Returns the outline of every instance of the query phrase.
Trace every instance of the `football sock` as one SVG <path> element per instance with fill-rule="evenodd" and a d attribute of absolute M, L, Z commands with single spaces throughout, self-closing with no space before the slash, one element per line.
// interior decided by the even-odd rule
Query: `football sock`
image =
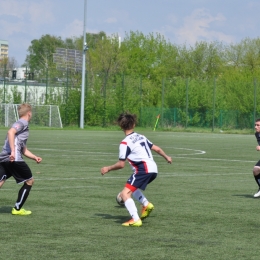
<path fill-rule="evenodd" d="M 144 195 L 138 188 L 137 190 L 132 193 L 133 197 L 138 201 L 144 206 L 146 206 L 150 203 L 149 202 Z"/>
<path fill-rule="evenodd" d="M 18 197 L 16 202 L 15 204 L 15 208 L 16 210 L 20 210 L 25 202 L 30 192 L 32 186 L 29 185 L 25 183 L 24 184 L 21 188 L 18 193 Z"/>
<path fill-rule="evenodd" d="M 260 189 L 260 174 L 256 175 L 258 176 L 254 176 L 255 180 L 259 187 Z"/>
<path fill-rule="evenodd" d="M 125 202 L 125 206 L 127 209 L 129 213 L 134 220 L 135 221 L 139 220 L 140 218 L 138 214 L 136 206 L 133 199 L 131 198 L 127 199 Z"/>

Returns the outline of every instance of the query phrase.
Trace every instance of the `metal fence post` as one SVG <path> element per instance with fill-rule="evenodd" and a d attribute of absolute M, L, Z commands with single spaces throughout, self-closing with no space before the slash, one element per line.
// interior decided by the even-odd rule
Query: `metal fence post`
<path fill-rule="evenodd" d="M 124 107 L 125 93 L 125 81 L 124 72 L 122 75 L 122 112 L 124 112 Z"/>
<path fill-rule="evenodd" d="M 214 132 L 215 120 L 215 99 L 216 85 L 216 78 L 214 78 L 213 93 L 213 108 L 212 123 L 212 132 Z"/>
<path fill-rule="evenodd" d="M 49 103 L 48 102 L 48 65 L 47 63 L 46 72 L 46 87 L 45 100 L 45 104 Z"/>
<path fill-rule="evenodd" d="M 25 86 L 24 99 L 25 104 L 27 100 L 27 67 L 26 65 L 25 79 Z"/>
<path fill-rule="evenodd" d="M 189 116 L 188 111 L 189 106 L 188 93 L 188 79 L 186 79 L 186 118 L 185 129 L 186 127 L 187 129 Z"/>
<path fill-rule="evenodd" d="M 5 101 L 6 97 L 6 81 L 5 77 L 6 73 L 6 64 L 5 62 L 4 69 L 4 91 L 3 95 L 4 93 L 3 102 L 5 105 L 6 99 Z"/>
<path fill-rule="evenodd" d="M 142 124 L 142 75 L 140 75 L 140 110 L 139 123 L 141 127 Z"/>
<path fill-rule="evenodd" d="M 164 96 L 165 82 L 165 78 L 163 78 L 162 81 L 162 98 L 161 113 L 161 127 L 163 127 L 163 120 L 164 116 L 163 118 L 164 103 Z"/>
<path fill-rule="evenodd" d="M 174 108 L 174 127 L 176 127 L 177 115 L 177 108 Z"/>
<path fill-rule="evenodd" d="M 106 121 L 107 111 L 106 100 L 107 102 L 106 98 L 107 100 L 106 93 L 107 82 L 108 78 L 108 74 L 106 74 L 105 77 L 103 88 L 103 110 L 104 108 L 103 117 L 103 127 L 106 127 Z"/>
<path fill-rule="evenodd" d="M 254 130 L 254 125 L 256 118 L 256 103 L 257 91 L 257 87 L 256 80 L 254 77 L 254 106 L 253 121 L 253 128 Z"/>

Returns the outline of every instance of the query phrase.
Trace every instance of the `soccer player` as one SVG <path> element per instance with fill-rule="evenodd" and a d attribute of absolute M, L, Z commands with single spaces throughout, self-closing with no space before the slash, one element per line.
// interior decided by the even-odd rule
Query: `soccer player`
<path fill-rule="evenodd" d="M 142 225 L 142 220 L 149 216 L 154 207 L 154 205 L 150 202 L 147 199 L 141 191 L 141 190 L 145 190 L 146 186 L 154 180 L 157 176 L 158 170 L 151 151 L 152 150 L 165 158 L 168 163 L 172 163 L 172 158 L 165 154 L 165 153 L 162 149 L 151 142 L 144 136 L 133 131 L 136 124 L 136 116 L 129 113 L 123 113 L 119 115 L 117 122 L 124 132 L 126 136 L 120 144 L 119 149 L 119 161 L 112 165 L 101 168 L 101 174 L 103 175 L 110 171 L 124 168 L 126 159 L 129 162 L 133 169 L 133 173 L 127 181 L 126 185 L 121 192 L 121 196 L 124 202 L 126 207 L 132 218 L 128 221 L 122 224 L 124 226 L 131 226 L 138 227 Z M 132 196 L 142 204 L 142 209 L 141 216 L 140 218 L 134 201 L 131 197 Z"/>
<path fill-rule="evenodd" d="M 258 192 L 254 194 L 255 199 L 256 198 L 260 197 L 260 159 L 255 165 L 253 169 L 253 174 L 257 184 L 259 188 Z M 255 120 L 255 136 L 257 140 L 258 145 L 256 146 L 256 150 L 259 151 L 260 151 L 260 118 Z"/>
<path fill-rule="evenodd" d="M 22 155 L 34 160 L 39 164 L 43 159 L 35 155 L 27 149 L 26 144 L 29 134 L 29 129 L 28 124 L 32 116 L 32 110 L 31 105 L 24 103 L 18 107 L 19 120 L 13 124 L 11 128 L 8 131 L 0 157 L 0 189 L 5 181 L 12 176 L 13 176 L 18 184 L 22 183 L 23 185 L 19 191 L 17 200 L 13 209 L 11 213 L 14 215 L 29 215 L 33 212 L 23 209 L 22 207 L 26 200 L 29 194 L 34 181 L 32 174 L 30 169 L 26 163 L 23 159 Z"/>

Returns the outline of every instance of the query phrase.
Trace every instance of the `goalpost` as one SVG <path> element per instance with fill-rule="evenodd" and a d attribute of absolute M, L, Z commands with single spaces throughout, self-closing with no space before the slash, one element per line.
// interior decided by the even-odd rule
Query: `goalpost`
<path fill-rule="evenodd" d="M 62 121 L 60 115 L 59 107 L 56 105 L 32 105 L 32 113 L 33 115 L 29 125 L 33 125 L 41 127 L 51 127 L 62 128 Z M 18 112 L 18 108 L 19 104 L 0 104 L 0 126 L 10 127 L 15 122 L 19 119 Z"/>

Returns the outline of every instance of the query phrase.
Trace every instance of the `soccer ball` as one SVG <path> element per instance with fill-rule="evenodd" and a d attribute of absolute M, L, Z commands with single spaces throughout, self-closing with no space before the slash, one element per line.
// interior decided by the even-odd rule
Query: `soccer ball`
<path fill-rule="evenodd" d="M 120 195 L 121 193 L 122 192 L 118 193 L 118 195 L 116 197 L 116 202 L 119 204 L 117 205 L 124 206 L 124 202 Z"/>

